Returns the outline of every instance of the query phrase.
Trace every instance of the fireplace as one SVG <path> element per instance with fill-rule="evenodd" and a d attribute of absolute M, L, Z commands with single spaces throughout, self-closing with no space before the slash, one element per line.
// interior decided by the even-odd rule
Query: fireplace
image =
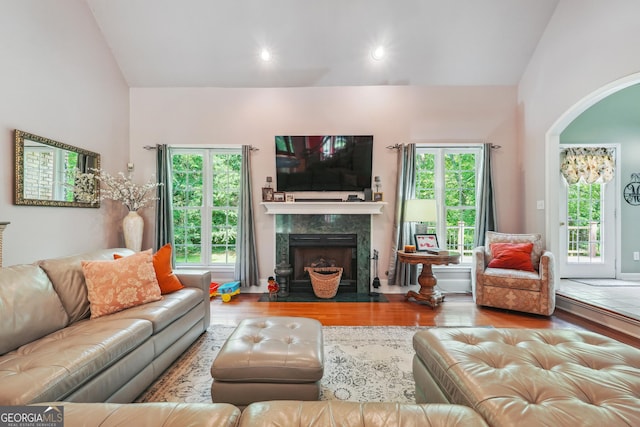
<path fill-rule="evenodd" d="M 369 293 L 371 274 L 371 222 L 370 215 L 356 214 L 275 214 L 275 255 L 275 264 L 283 260 L 292 265 L 299 265 L 293 252 L 301 252 L 298 256 L 308 256 L 308 248 L 314 245 L 332 250 L 324 255 L 328 258 L 335 259 L 337 264 L 339 259 L 343 268 L 349 270 L 343 276 L 339 292 Z M 311 290 L 310 279 L 306 276 L 300 277 L 300 269 L 290 275 L 298 281 L 292 288 L 293 292 L 300 290 L 303 285 L 306 291 Z M 301 236 L 306 237 L 313 236 L 323 238 L 324 242 L 315 242 L 311 239 L 297 239 Z M 362 205 L 357 203 L 341 203 L 350 207 Z M 295 241 L 291 247 L 290 240 L 292 235 Z M 289 204 L 295 207 L 302 203 Z M 303 265 L 297 268 L 304 270 Z M 285 205 L 284 203 L 274 205 Z"/>
<path fill-rule="evenodd" d="M 341 267 L 343 270 L 338 292 L 357 292 L 357 234 L 289 234 L 289 262 L 293 269 L 290 285 L 290 292 L 307 292 L 312 289 L 310 279 L 304 267 Z"/>

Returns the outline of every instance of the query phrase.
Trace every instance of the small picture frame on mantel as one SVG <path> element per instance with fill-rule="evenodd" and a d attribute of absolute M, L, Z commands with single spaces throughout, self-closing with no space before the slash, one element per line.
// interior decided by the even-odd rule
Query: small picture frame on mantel
<path fill-rule="evenodd" d="M 285 202 L 288 203 L 294 203 L 295 201 L 295 197 L 293 193 L 285 193 Z"/>
<path fill-rule="evenodd" d="M 285 193 L 283 192 L 274 192 L 273 195 L 273 201 L 276 202 L 284 202 L 285 200 Z"/>
<path fill-rule="evenodd" d="M 262 200 L 266 202 L 270 202 L 273 201 L 274 197 L 274 189 L 270 187 L 265 187 L 263 188 L 262 189 Z"/>
<path fill-rule="evenodd" d="M 374 192 L 373 195 L 373 201 L 376 202 L 382 202 L 383 200 L 383 193 L 381 192 Z"/>

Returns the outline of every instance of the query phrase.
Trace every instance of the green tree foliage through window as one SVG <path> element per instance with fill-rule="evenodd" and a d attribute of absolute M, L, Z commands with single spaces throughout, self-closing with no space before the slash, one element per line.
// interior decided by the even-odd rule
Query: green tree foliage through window
<path fill-rule="evenodd" d="M 174 228 L 176 260 L 177 264 L 210 266 L 234 264 L 238 217 L 238 204 L 240 187 L 241 157 L 240 150 L 208 149 L 181 149 L 172 151 L 172 171 Z"/>
<path fill-rule="evenodd" d="M 473 248 L 475 228 L 477 183 L 477 174 L 479 167 L 480 149 L 463 147 L 453 148 L 434 148 L 422 147 L 417 149 L 416 166 L 416 184 L 415 197 L 421 199 L 436 199 L 439 211 L 438 222 L 429 224 L 420 232 L 437 233 L 440 246 L 460 252 L 462 256 L 461 262 L 470 262 Z"/>

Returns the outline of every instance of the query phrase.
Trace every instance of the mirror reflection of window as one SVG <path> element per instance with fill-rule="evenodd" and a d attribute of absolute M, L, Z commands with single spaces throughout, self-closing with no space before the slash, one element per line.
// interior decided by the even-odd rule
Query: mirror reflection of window
<path fill-rule="evenodd" d="M 16 165 L 21 166 L 16 168 L 16 196 L 15 203 L 19 205 L 49 206 L 99 207 L 97 182 L 82 175 L 100 168 L 100 158 L 99 154 L 22 131 L 16 130 Z M 86 200 L 79 200 L 80 195 Z"/>

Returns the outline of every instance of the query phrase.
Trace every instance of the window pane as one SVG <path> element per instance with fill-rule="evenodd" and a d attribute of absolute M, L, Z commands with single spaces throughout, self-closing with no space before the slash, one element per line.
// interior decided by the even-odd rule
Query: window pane
<path fill-rule="evenodd" d="M 172 173 L 174 232 L 176 259 L 176 263 L 191 264 L 202 264 L 201 231 L 201 220 L 203 200 L 203 182 L 202 178 L 203 158 L 201 154 L 172 154 Z"/>
<path fill-rule="evenodd" d="M 444 216 L 444 222 L 441 218 L 435 228 L 440 236 L 445 235 L 446 243 L 439 239 L 441 245 L 461 253 L 461 262 L 470 262 L 472 254 L 475 228 L 476 178 L 476 167 L 477 151 L 470 152 L 468 148 L 455 149 L 429 148 L 420 148 L 416 158 L 416 198 L 433 198 L 437 200 L 439 210 Z"/>
<path fill-rule="evenodd" d="M 172 154 L 172 176 L 174 199 L 174 226 L 177 260 L 180 264 L 227 265 L 235 263 L 235 248 L 237 229 L 238 205 L 240 190 L 242 156 L 240 150 L 206 149 L 194 149 L 191 154 L 187 148 Z"/>

